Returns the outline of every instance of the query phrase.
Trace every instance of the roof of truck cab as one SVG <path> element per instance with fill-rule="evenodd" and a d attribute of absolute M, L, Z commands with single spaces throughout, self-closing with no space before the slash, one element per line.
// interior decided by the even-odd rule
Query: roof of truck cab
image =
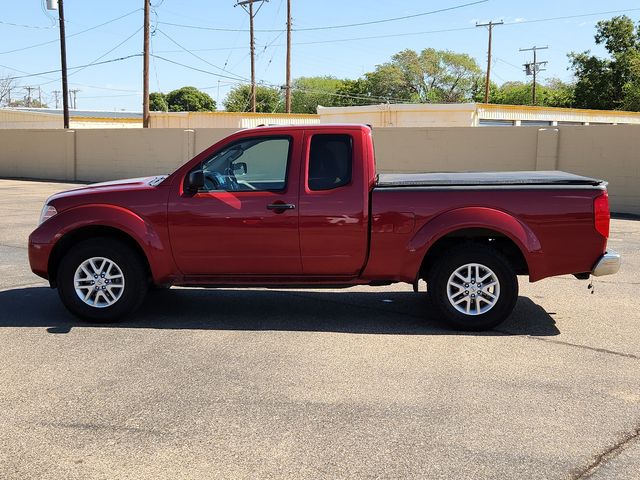
<path fill-rule="evenodd" d="M 319 130 L 334 130 L 338 128 L 363 129 L 371 130 L 370 126 L 363 124 L 336 123 L 334 124 L 303 125 L 270 125 L 260 126 L 242 130 L 240 131 L 251 131 L 274 130 L 280 129 L 295 130 L 304 130 L 308 129 Z"/>

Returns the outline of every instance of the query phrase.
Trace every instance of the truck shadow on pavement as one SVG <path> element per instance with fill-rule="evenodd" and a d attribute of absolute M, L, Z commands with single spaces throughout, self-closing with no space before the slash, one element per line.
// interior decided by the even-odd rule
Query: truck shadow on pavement
<path fill-rule="evenodd" d="M 551 315 L 527 297 L 519 297 L 516 307 L 510 318 L 495 330 L 475 333 L 453 331 L 428 312 L 426 293 L 420 293 L 377 290 L 365 291 L 346 290 L 339 292 L 317 291 L 219 289 L 215 290 L 195 289 L 175 289 L 150 292 L 139 311 L 118 323 L 92 324 L 77 319 L 67 312 L 61 303 L 55 290 L 44 287 L 30 287 L 0 291 L 0 327 L 45 327 L 49 333 L 68 333 L 74 327 L 90 327 L 172 329 L 308 331 L 367 334 L 453 335 L 515 335 L 554 336 L 560 333 Z"/>

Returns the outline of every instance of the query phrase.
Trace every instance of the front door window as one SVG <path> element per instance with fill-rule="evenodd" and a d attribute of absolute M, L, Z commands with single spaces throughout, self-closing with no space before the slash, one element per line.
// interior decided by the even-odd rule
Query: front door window
<path fill-rule="evenodd" d="M 201 164 L 205 179 L 204 191 L 283 191 L 286 186 L 287 169 L 290 147 L 290 139 L 285 137 L 258 137 L 237 142 L 218 152 Z"/>

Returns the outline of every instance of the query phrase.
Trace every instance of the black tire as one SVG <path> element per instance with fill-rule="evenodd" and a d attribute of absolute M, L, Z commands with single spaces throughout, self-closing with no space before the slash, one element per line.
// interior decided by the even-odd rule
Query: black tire
<path fill-rule="evenodd" d="M 57 275 L 57 286 L 59 295 L 63 303 L 70 312 L 81 319 L 93 322 L 111 322 L 119 319 L 133 312 L 140 306 L 144 299 L 148 288 L 148 282 L 146 270 L 142 260 L 137 252 L 120 240 L 111 238 L 96 238 L 83 241 L 72 247 L 61 260 Z M 124 287 L 118 299 L 111 305 L 100 308 L 89 305 L 82 300 L 76 292 L 74 278 L 76 271 L 81 264 L 92 257 L 104 257 L 114 262 L 121 271 L 124 281 Z"/>
<path fill-rule="evenodd" d="M 471 331 L 479 331 L 491 329 L 503 322 L 511 313 L 516 303 L 518 295 L 518 284 L 517 277 L 510 263 L 498 252 L 491 247 L 472 243 L 466 243 L 444 251 L 428 273 L 427 281 L 429 296 L 429 303 L 438 316 L 456 329 Z M 486 267 L 492 271 L 498 281 L 497 299 L 490 308 L 484 299 L 480 299 L 483 303 L 476 302 L 475 297 L 471 299 L 472 289 L 461 292 L 450 301 L 449 296 L 449 279 L 458 269 L 470 264 L 479 264 Z M 468 299 L 470 303 L 472 312 L 479 312 L 475 314 L 469 314 L 460 311 L 453 305 L 452 301 L 461 301 L 460 308 L 466 309 Z M 486 292 L 477 295 L 493 301 Z M 481 305 L 479 310 L 475 310 L 477 305 Z M 478 287 L 469 283 L 469 287 Z M 493 290 L 492 296 L 497 291 Z M 482 312 L 483 308 L 488 311 Z"/>

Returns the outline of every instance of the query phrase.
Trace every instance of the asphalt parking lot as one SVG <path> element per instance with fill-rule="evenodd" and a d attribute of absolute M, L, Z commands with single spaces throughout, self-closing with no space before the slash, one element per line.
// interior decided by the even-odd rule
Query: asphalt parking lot
<path fill-rule="evenodd" d="M 84 324 L 67 315 L 55 292 L 29 271 L 26 242 L 47 196 L 70 185 L 0 179 L 0 479 L 172 478 L 387 478 L 640 479 L 640 220 L 613 219 L 610 246 L 625 256 L 620 274 L 595 281 L 595 295 L 588 294 L 587 284 L 566 276 L 531 284 L 520 278 L 521 296 L 512 317 L 496 331 L 470 335 L 448 330 L 425 311 L 424 294 L 414 294 L 408 284 L 378 289 L 359 287 L 341 291 L 227 290 L 174 289 L 151 293 L 140 312 L 124 323 L 102 326 Z"/>

